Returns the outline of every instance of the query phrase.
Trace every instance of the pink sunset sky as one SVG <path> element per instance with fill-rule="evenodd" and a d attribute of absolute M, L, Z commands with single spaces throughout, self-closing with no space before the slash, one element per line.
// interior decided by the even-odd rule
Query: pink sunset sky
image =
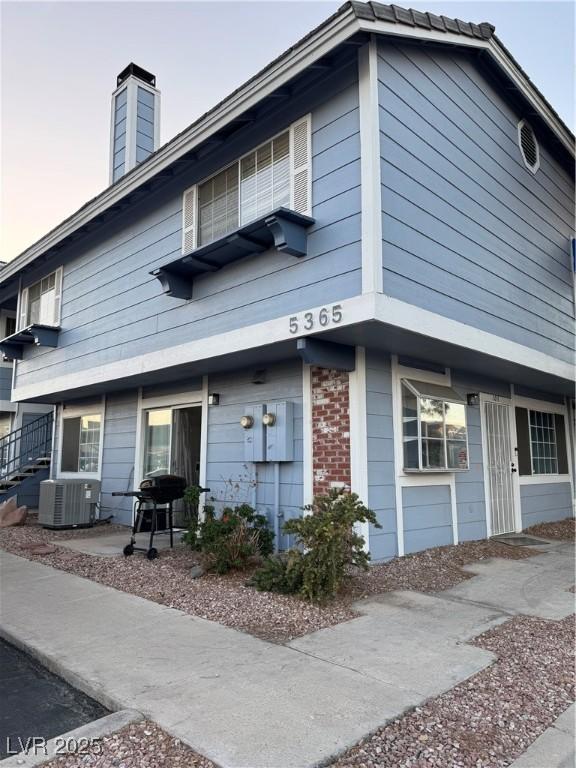
<path fill-rule="evenodd" d="M 0 261 L 11 260 L 108 185 L 110 97 L 118 73 L 132 60 L 155 74 L 162 96 L 161 140 L 163 144 L 337 9 L 339 2 L 138 2 L 28 2 L 1 2 L 1 179 Z M 477 22 L 489 21 L 496 25 L 497 34 L 571 128 L 574 122 L 574 5 L 570 2 L 413 2 L 405 5 Z"/>

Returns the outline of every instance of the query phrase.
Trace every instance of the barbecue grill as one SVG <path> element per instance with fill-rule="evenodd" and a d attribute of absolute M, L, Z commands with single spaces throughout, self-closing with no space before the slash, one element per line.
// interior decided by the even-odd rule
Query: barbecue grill
<path fill-rule="evenodd" d="M 124 548 L 123 552 L 126 557 L 130 556 L 136 551 L 146 552 L 147 559 L 154 560 L 158 555 L 158 551 L 153 545 L 155 533 L 159 531 L 169 531 L 170 537 L 170 547 L 173 548 L 173 502 L 182 498 L 189 482 L 183 477 L 167 474 L 148 477 L 141 482 L 137 491 L 127 492 L 113 492 L 112 496 L 125 496 L 135 498 L 134 520 L 130 542 Z M 149 546 L 147 548 L 135 546 L 136 540 L 136 534 L 143 531 L 150 532 Z M 199 488 L 202 493 L 210 490 L 207 488 Z"/>

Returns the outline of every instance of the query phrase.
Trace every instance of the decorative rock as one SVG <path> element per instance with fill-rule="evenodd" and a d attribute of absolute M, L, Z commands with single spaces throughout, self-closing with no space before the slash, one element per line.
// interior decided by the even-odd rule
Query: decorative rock
<path fill-rule="evenodd" d="M 189 572 L 190 577 L 194 579 L 201 577 L 204 573 L 204 570 L 202 566 L 198 564 L 194 564 L 191 568 Z"/>
<path fill-rule="evenodd" d="M 31 555 L 43 555 L 52 554 L 56 552 L 57 548 L 49 544 L 39 544 L 35 547 L 28 550 Z"/>
<path fill-rule="evenodd" d="M 26 506 L 18 507 L 16 497 L 12 497 L 0 505 L 0 528 L 15 526 L 24 525 L 27 517 L 28 511 Z"/>

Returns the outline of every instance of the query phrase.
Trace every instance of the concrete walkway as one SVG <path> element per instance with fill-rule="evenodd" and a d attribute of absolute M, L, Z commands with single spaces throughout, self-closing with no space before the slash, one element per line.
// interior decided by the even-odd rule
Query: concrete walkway
<path fill-rule="evenodd" d="M 522 756 L 512 763 L 511 768 L 572 768 L 576 765 L 575 742 L 575 729 L 576 705 L 572 705 L 534 742 Z"/>
<path fill-rule="evenodd" d="M 390 719 L 479 671 L 494 659 L 488 651 L 464 644 L 466 640 L 528 607 L 533 614 L 557 619 L 572 612 L 574 596 L 564 590 L 574 582 L 571 552 L 565 546 L 526 561 L 496 560 L 475 565 L 481 575 L 458 587 L 435 596 L 408 592 L 391 593 L 359 604 L 360 618 L 297 640 L 286 646 L 274 645 L 236 631 L 4 552 L 0 553 L 2 587 L 1 622 L 5 636 L 38 656 L 46 665 L 111 709 L 137 709 L 224 768 L 307 768 L 329 759 Z"/>

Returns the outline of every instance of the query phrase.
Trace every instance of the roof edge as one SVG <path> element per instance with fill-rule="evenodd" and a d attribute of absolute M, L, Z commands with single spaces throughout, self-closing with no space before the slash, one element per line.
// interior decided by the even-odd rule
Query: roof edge
<path fill-rule="evenodd" d="M 495 34 L 494 27 L 486 22 L 476 25 L 392 6 L 348 0 L 331 16 L 233 92 L 112 185 L 102 191 L 3 267 L 0 274 L 1 281 L 12 278 L 41 255 L 154 177 L 164 169 L 200 144 L 240 114 L 254 106 L 267 95 L 359 31 L 450 44 L 484 50 L 516 85 L 541 116 L 570 156 L 575 157 L 574 135 Z"/>

